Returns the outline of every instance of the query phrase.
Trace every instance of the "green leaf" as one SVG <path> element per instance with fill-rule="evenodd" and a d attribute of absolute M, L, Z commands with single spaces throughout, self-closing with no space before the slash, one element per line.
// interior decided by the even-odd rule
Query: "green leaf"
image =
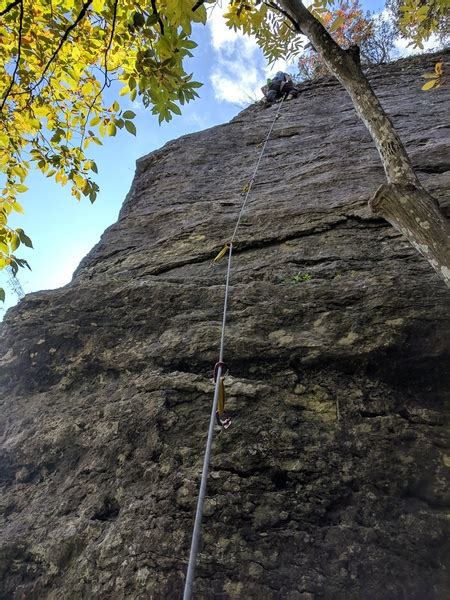
<path fill-rule="evenodd" d="M 178 115 L 182 115 L 181 110 L 179 106 L 172 102 L 170 102 L 169 105 L 170 110 L 174 113 Z"/>
<path fill-rule="evenodd" d="M 136 128 L 133 122 L 131 121 L 125 121 L 125 127 L 130 134 L 136 135 Z"/>
<path fill-rule="evenodd" d="M 126 119 L 133 119 L 136 115 L 133 111 L 129 110 L 126 110 L 122 115 L 123 118 Z"/>
<path fill-rule="evenodd" d="M 20 227 L 15 230 L 19 237 L 21 242 L 26 246 L 30 248 L 34 248 L 31 240 Z"/>
<path fill-rule="evenodd" d="M 135 12 L 133 16 L 133 25 L 138 28 L 142 27 L 145 23 L 145 19 L 142 13 L 140 12 Z"/>
<path fill-rule="evenodd" d="M 12 234 L 10 244 L 11 248 L 13 252 L 19 247 L 20 243 L 20 238 L 18 235 L 14 234 Z"/>
<path fill-rule="evenodd" d="M 151 14 L 147 19 L 147 26 L 150 26 L 148 27 L 155 25 L 158 21 L 158 16 L 155 14 Z"/>
<path fill-rule="evenodd" d="M 25 259 L 21 259 L 17 258 L 15 259 L 17 263 L 17 264 L 21 266 L 23 268 L 25 265 L 31 272 L 31 268 L 27 261 Z"/>
<path fill-rule="evenodd" d="M 2 288 L 0 288 L 0 301 L 4 302 L 5 300 L 5 290 Z"/>
<path fill-rule="evenodd" d="M 112 122 L 110 122 L 107 127 L 107 132 L 109 136 L 115 136 L 117 132 L 117 130 L 116 125 Z"/>
<path fill-rule="evenodd" d="M 13 275 L 16 276 L 18 271 L 18 264 L 14 258 L 12 258 L 10 265 Z"/>

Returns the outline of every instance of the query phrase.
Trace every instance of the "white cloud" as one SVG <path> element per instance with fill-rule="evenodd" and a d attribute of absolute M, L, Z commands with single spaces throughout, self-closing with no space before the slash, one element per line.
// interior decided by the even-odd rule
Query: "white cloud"
<path fill-rule="evenodd" d="M 224 46 L 231 44 L 238 39 L 242 35 L 226 26 L 223 16 L 226 9 L 227 2 L 214 5 L 214 6 L 209 13 L 208 18 L 208 26 L 210 29 L 213 48 L 217 50 L 221 49 Z"/>
<path fill-rule="evenodd" d="M 196 111 L 192 111 L 194 112 L 185 114 L 184 119 L 190 124 L 195 127 L 195 130 L 204 129 L 210 125 L 210 121 L 205 115 L 201 114 Z"/>
<path fill-rule="evenodd" d="M 289 65 L 283 60 L 279 60 L 268 66 L 261 50 L 254 37 L 247 36 L 229 29 L 226 25 L 223 16 L 226 9 L 227 2 L 223 2 L 222 5 L 215 5 L 208 18 L 208 23 L 213 51 L 213 66 L 210 78 L 214 91 L 215 96 L 217 100 L 246 105 L 262 97 L 261 88 L 265 83 L 268 76 L 272 75 L 278 71 L 288 71 Z"/>
<path fill-rule="evenodd" d="M 411 40 L 406 39 L 401 37 L 397 37 L 394 42 L 394 51 L 396 51 L 392 58 L 407 57 L 411 55 L 425 53 L 423 52 L 428 52 L 439 47 L 439 41 L 437 35 L 433 34 L 428 40 L 424 42 L 424 48 L 421 50 L 420 48 L 416 48 L 411 44 Z M 373 16 L 380 21 L 392 21 L 393 19 L 392 13 L 389 9 L 385 8 L 381 11 Z"/>
<path fill-rule="evenodd" d="M 415 54 L 419 54 L 431 51 L 431 50 L 439 48 L 439 42 L 437 34 L 433 34 L 429 39 L 423 42 L 424 49 L 416 48 L 412 45 L 409 46 L 410 41 L 406 39 L 402 38 L 398 38 L 395 42 L 395 47 L 398 51 L 400 56 L 403 57 L 409 56 Z"/>
<path fill-rule="evenodd" d="M 227 101 L 231 103 L 246 104 L 261 96 L 260 88 L 264 83 L 264 71 L 261 67 L 261 52 L 254 38 L 243 35 L 228 28 L 223 17 L 227 2 L 220 5 L 216 5 L 209 15 L 208 22 L 213 50 L 213 66 L 210 78 L 216 99 L 220 101 Z"/>
<path fill-rule="evenodd" d="M 247 68 L 242 64 L 234 66 L 238 71 L 234 74 L 227 70 L 224 65 L 220 64 L 212 71 L 211 79 L 216 99 L 239 104 L 247 104 L 261 97 L 260 87 L 264 84 L 264 79 L 260 72 L 255 68 Z"/>

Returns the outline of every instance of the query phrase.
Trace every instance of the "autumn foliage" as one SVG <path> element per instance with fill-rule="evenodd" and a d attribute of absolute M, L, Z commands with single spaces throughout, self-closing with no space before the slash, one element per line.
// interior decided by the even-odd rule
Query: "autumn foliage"
<path fill-rule="evenodd" d="M 446 83 L 447 83 L 447 75 L 444 64 L 441 60 L 435 64 L 434 72 L 428 73 L 424 73 L 423 77 L 429 80 L 422 86 L 422 90 L 429 90 L 433 88 L 438 88 Z"/>
<path fill-rule="evenodd" d="M 320 19 L 335 40 L 341 47 L 346 48 L 355 44 L 359 46 L 363 45 L 373 34 L 374 24 L 369 15 L 364 13 L 359 0 L 341 0 L 328 9 L 320 11 Z M 298 62 L 300 79 L 312 79 L 329 74 L 325 65 L 318 54 L 312 48 L 308 48 Z"/>
<path fill-rule="evenodd" d="M 55 3 L 44 0 L 0 0 L 0 180 L 2 189 L 0 200 L 0 269 L 9 266 L 14 273 L 27 262 L 17 258 L 16 251 L 21 244 L 31 246 L 31 241 L 24 232 L 9 225 L 11 213 L 23 211 L 19 196 L 28 189 L 25 182 L 31 169 L 37 169 L 60 184 L 70 186 L 72 195 L 78 200 L 85 196 L 94 202 L 99 191 L 94 179 L 98 167 L 89 156 L 90 146 L 101 145 L 103 136 L 115 136 L 121 129 L 135 135 L 134 111 L 122 109 L 118 98 L 108 102 L 105 93 L 114 81 L 120 96 L 126 95 L 132 100 L 139 96 L 141 102 L 162 120 L 169 121 L 173 114 L 181 114 L 180 106 L 197 96 L 196 89 L 202 85 L 183 69 L 184 60 L 197 45 L 190 37 L 193 23 L 206 23 L 206 8 L 202 6 L 192 12 L 192 0 L 171 0 L 138 4 L 133 0 L 61 0 Z"/>

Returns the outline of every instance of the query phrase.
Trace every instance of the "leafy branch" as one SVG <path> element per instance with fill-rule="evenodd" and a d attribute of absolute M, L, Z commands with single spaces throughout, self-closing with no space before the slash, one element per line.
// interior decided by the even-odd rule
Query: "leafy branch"
<path fill-rule="evenodd" d="M 105 81 L 100 94 L 102 93 L 105 87 L 110 85 L 110 82 L 108 78 L 108 63 L 107 65 L 108 58 L 108 54 L 111 48 L 115 32 L 117 16 L 118 0 L 115 0 L 113 8 L 113 17 L 112 21 L 111 32 L 107 46 L 105 50 L 104 61 L 104 71 Z"/>
<path fill-rule="evenodd" d="M 61 38 L 57 47 L 51 56 L 44 69 L 39 80 L 35 83 L 31 89 L 32 92 L 35 89 L 41 84 L 44 79 L 45 75 L 53 61 L 55 60 L 62 47 L 67 40 L 70 34 L 77 26 L 85 16 L 90 5 L 92 4 L 93 0 L 87 0 L 83 5 L 77 17 L 73 23 L 67 28 Z"/>
<path fill-rule="evenodd" d="M 275 3 L 271 1 L 267 2 L 264 2 L 265 5 L 275 10 L 284 16 L 290 21 L 294 28 L 294 30 L 298 33 L 302 33 L 302 31 L 298 23 L 290 14 Z"/>
<path fill-rule="evenodd" d="M 0 12 L 0 17 L 4 16 L 6 14 L 16 6 L 20 4 L 21 4 L 21 0 L 15 0 L 9 4 L 4 10 Z"/>
<path fill-rule="evenodd" d="M 155 0 L 151 0 L 151 3 L 153 14 L 157 17 L 159 26 L 160 26 L 161 35 L 164 35 L 164 25 L 161 18 L 159 13 L 156 7 L 156 2 Z"/>
<path fill-rule="evenodd" d="M 5 105 L 8 97 L 12 89 L 15 82 L 15 78 L 18 71 L 21 58 L 22 41 L 23 23 L 24 11 L 23 0 L 18 0 L 17 4 L 11 3 L 15 5 L 19 4 L 20 8 L 19 24 L 18 41 L 18 47 L 17 58 L 14 70 L 11 79 L 10 84 L 6 92 L 1 104 L 0 108 L 0 112 L 3 111 Z M 12 8 L 12 5 L 9 6 Z"/>
<path fill-rule="evenodd" d="M 192 9 L 192 12 L 194 12 L 204 4 L 206 0 L 198 0 L 195 4 Z"/>
<path fill-rule="evenodd" d="M 113 16 L 112 23 L 111 32 L 107 46 L 105 50 L 104 59 L 104 82 L 102 87 L 98 93 L 97 93 L 89 107 L 86 117 L 85 122 L 82 129 L 82 134 L 80 144 L 81 149 L 85 136 L 86 128 L 93 108 L 98 99 L 102 94 L 105 88 L 110 85 L 110 81 L 108 77 L 108 54 L 111 48 L 114 36 L 116 24 L 117 16 L 118 0 L 115 0 L 113 8 Z"/>

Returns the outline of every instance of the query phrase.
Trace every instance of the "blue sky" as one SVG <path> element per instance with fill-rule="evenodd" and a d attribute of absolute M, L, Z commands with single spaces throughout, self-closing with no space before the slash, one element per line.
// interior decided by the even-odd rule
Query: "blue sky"
<path fill-rule="evenodd" d="M 219 9 L 215 9 L 207 26 L 197 26 L 194 38 L 199 45 L 186 67 L 205 85 L 199 90 L 200 98 L 183 108 L 183 115 L 159 127 L 156 119 L 138 103 L 125 102 L 120 98 L 123 108 L 132 108 L 136 113 L 137 137 L 133 136 L 122 130 L 113 138 L 105 138 L 103 146 L 93 148 L 88 154 L 97 162 L 99 173 L 96 180 L 101 189 L 97 200 L 92 206 L 87 199 L 77 202 L 70 193 L 70 189 L 45 178 L 38 172 L 33 173 L 27 182 L 29 189 L 20 199 L 26 214 L 15 216 L 12 225 L 23 228 L 33 241 L 34 250 L 21 247 L 17 255 L 30 263 L 32 271 L 20 269 L 18 278 L 25 292 L 59 287 L 68 283 L 79 262 L 97 242 L 105 228 L 115 222 L 122 203 L 130 187 L 134 173 L 136 159 L 160 147 L 169 140 L 228 121 L 247 105 L 261 96 L 259 89 L 269 73 L 281 69 L 295 73 L 295 65 L 277 64 L 269 70 L 260 50 L 251 39 L 240 36 L 226 28 Z M 16 303 L 17 299 L 9 290 L 5 270 L 0 275 L 0 285 L 7 290 L 7 298 L 3 310 Z M 380 0 L 362 2 L 364 7 L 373 11 L 380 11 L 385 4 Z M 116 96 L 117 89 L 110 88 L 111 104 Z M 5 313 L 0 308 L 0 319 Z"/>

